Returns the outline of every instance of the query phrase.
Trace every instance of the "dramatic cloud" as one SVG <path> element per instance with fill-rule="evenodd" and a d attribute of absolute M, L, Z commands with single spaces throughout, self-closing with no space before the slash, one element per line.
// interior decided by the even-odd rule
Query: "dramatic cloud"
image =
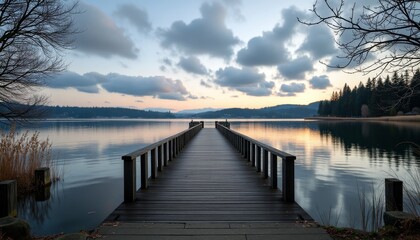
<path fill-rule="evenodd" d="M 125 35 L 124 30 L 116 26 L 112 19 L 96 7 L 83 3 L 79 3 L 81 13 L 75 19 L 75 26 L 81 31 L 75 39 L 74 45 L 76 50 L 84 53 L 97 55 L 103 57 L 118 56 L 131 59 L 137 58 L 138 50 L 131 39 Z"/>
<path fill-rule="evenodd" d="M 282 77 L 289 80 L 292 79 L 302 80 L 305 78 L 305 74 L 306 72 L 310 72 L 314 70 L 312 62 L 307 56 L 303 56 L 295 59 L 289 62 L 282 64 L 278 65 L 278 70 Z"/>
<path fill-rule="evenodd" d="M 202 18 L 193 20 L 191 23 L 187 24 L 182 21 L 177 21 L 173 23 L 169 29 L 160 29 L 158 34 L 162 37 L 161 45 L 165 48 L 175 48 L 187 54 L 207 54 L 214 57 L 219 57 L 227 60 L 230 59 L 233 54 L 233 47 L 241 41 L 238 38 L 234 36 L 232 31 L 225 26 L 226 11 L 224 7 L 217 3 L 207 4 L 209 3 L 204 3 L 200 9 Z"/>
<path fill-rule="evenodd" d="M 105 75 L 93 72 L 82 75 L 71 72 L 65 72 L 49 79 L 46 85 L 51 88 L 62 88 L 60 89 L 74 88 L 82 92 L 95 93 L 99 92 L 99 86 L 100 86 L 107 91 L 113 93 L 117 93 L 134 96 L 151 96 L 162 99 L 182 100 L 191 95 L 180 80 L 174 80 L 160 76 L 147 77 L 137 76 L 129 76 L 113 73 Z"/>
<path fill-rule="evenodd" d="M 317 25 L 309 27 L 306 38 L 298 50 L 299 51 L 307 52 L 311 55 L 313 59 L 318 60 L 324 57 L 333 55 L 337 55 L 338 50 L 335 46 L 335 40 L 333 35 L 330 29 L 323 25 Z"/>
<path fill-rule="evenodd" d="M 188 92 L 180 80 L 174 80 L 159 76 L 151 77 L 143 77 L 139 76 L 137 77 L 121 75 L 116 73 L 112 73 L 104 76 L 106 80 L 103 84 L 102 82 L 102 87 L 109 92 L 120 93 L 126 94 L 134 96 L 153 96 L 164 99 L 185 100 L 183 96 L 189 94 Z"/>
<path fill-rule="evenodd" d="M 151 31 L 152 29 L 152 25 L 150 21 L 149 20 L 148 15 L 146 11 L 137 7 L 136 5 L 132 4 L 123 4 L 125 5 L 120 5 L 118 9 L 115 12 L 116 15 L 121 18 L 126 19 L 134 26 L 135 26 L 139 33 L 147 33 Z"/>
<path fill-rule="evenodd" d="M 262 37 L 254 37 L 248 42 L 247 47 L 240 50 L 237 55 L 237 62 L 244 66 L 270 66 L 278 64 L 286 61 L 288 57 L 288 53 L 284 45 L 275 39 L 271 32 L 267 32 L 269 33 L 264 33 Z"/>
<path fill-rule="evenodd" d="M 194 56 L 186 58 L 182 57 L 181 58 L 178 64 L 183 70 L 187 72 L 196 74 L 201 75 L 205 75 L 208 73 L 206 68 L 200 61 L 197 57 L 192 57 Z"/>
<path fill-rule="evenodd" d="M 316 89 L 325 89 L 331 86 L 332 86 L 329 79 L 328 80 L 328 76 L 324 75 L 320 75 L 322 76 L 314 76 L 309 82 L 311 86 L 311 88 Z"/>
<path fill-rule="evenodd" d="M 305 88 L 305 84 L 301 83 L 292 83 L 288 84 L 282 84 L 280 88 L 280 90 L 281 92 L 277 95 L 282 96 L 295 96 L 297 92 L 298 93 L 304 92 Z"/>
<path fill-rule="evenodd" d="M 258 73 L 257 69 L 251 68 L 244 68 L 240 69 L 232 67 L 227 67 L 216 71 L 216 76 L 215 83 L 221 86 L 227 87 L 230 89 L 234 89 L 245 93 L 252 96 L 266 96 L 271 95 L 274 84 L 273 82 L 269 82 L 265 80 L 265 75 L 261 73 Z"/>
<path fill-rule="evenodd" d="M 262 36 L 252 38 L 247 44 L 247 46 L 238 52 L 236 61 L 243 66 L 272 66 L 287 62 L 289 54 L 285 46 L 287 40 L 289 40 L 294 34 L 299 23 L 296 18 L 304 14 L 304 13 L 294 7 L 291 7 L 282 11 L 283 22 L 282 26 L 276 25 L 272 31 L 267 32 L 263 32 Z"/>
<path fill-rule="evenodd" d="M 76 89 L 81 92 L 92 93 L 97 93 L 99 92 L 98 83 L 99 83 L 97 79 L 87 76 L 83 76 L 73 72 L 69 72 L 68 71 L 57 74 L 56 76 L 48 78 L 46 81 L 46 86 L 50 88 L 63 89 L 73 88 Z"/>

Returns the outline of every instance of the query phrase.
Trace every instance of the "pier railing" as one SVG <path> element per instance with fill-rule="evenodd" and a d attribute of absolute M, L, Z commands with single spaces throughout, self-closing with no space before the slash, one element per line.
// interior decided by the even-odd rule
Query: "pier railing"
<path fill-rule="evenodd" d="M 134 202 L 137 189 L 136 182 L 136 158 L 140 157 L 140 163 L 141 167 L 140 171 L 141 189 L 147 189 L 149 176 L 149 163 L 148 156 L 150 153 L 151 171 L 150 179 L 156 179 L 158 172 L 162 172 L 163 166 L 167 166 L 167 163 L 177 156 L 184 146 L 204 127 L 204 123 L 200 122 L 196 124 L 190 124 L 190 128 L 186 130 L 164 139 L 125 155 L 121 157 L 124 162 L 124 202 Z"/>
<path fill-rule="evenodd" d="M 284 201 L 289 202 L 295 202 L 294 183 L 294 162 L 296 157 L 292 155 L 260 142 L 245 135 L 230 129 L 224 122 L 216 122 L 216 127 L 233 145 L 242 155 L 246 159 L 251 162 L 252 166 L 256 167 L 256 172 L 262 172 L 263 177 L 267 179 L 269 176 L 269 165 L 270 167 L 270 184 L 273 189 L 278 189 L 277 176 L 278 176 L 277 169 L 277 159 L 282 158 L 282 192 Z"/>

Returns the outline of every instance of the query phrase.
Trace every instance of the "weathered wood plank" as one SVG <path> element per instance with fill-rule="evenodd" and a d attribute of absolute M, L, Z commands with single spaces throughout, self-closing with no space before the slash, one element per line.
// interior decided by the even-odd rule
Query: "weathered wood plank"
<path fill-rule="evenodd" d="M 252 166 L 255 165 L 255 155 L 252 162 L 247 161 L 255 149 L 247 142 L 245 158 L 215 129 L 202 129 L 194 139 L 177 154 L 177 160 L 166 167 L 165 173 L 154 179 L 147 180 L 147 188 L 136 192 L 136 202 L 128 204 L 122 204 L 109 216 L 108 220 L 118 219 L 118 221 L 231 221 L 295 221 L 301 218 L 312 220 L 308 214 L 296 203 L 288 204 L 282 201 L 283 197 L 280 190 L 270 188 L 270 183 L 263 179 L 265 174 L 259 175 Z M 177 151 L 181 139 L 177 139 L 178 143 L 173 143 L 173 151 Z"/>

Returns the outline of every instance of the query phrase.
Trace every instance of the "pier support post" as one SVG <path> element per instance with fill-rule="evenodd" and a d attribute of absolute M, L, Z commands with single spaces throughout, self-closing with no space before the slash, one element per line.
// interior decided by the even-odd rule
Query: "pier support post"
<path fill-rule="evenodd" d="M 6 180 L 8 181 L 4 181 L 0 182 L 0 218 L 9 216 L 13 217 L 17 216 L 17 184 L 16 180 Z"/>
<path fill-rule="evenodd" d="M 277 189 L 278 186 L 277 181 L 277 156 L 273 154 L 271 154 L 271 173 L 270 184 L 273 189 Z"/>
<path fill-rule="evenodd" d="M 141 155 L 141 189 L 147 189 L 148 187 L 148 155 L 147 153 L 143 153 L 145 154 Z"/>
<path fill-rule="evenodd" d="M 51 168 L 45 167 L 41 168 L 35 169 L 35 184 L 37 187 L 46 186 L 50 185 L 51 184 L 50 169 Z"/>
<path fill-rule="evenodd" d="M 394 178 L 386 178 L 385 181 L 385 197 L 386 211 L 403 211 L 403 183 L 401 180 Z"/>
<path fill-rule="evenodd" d="M 135 200 L 136 184 L 136 159 L 131 157 L 132 156 L 123 156 L 122 158 L 124 162 L 124 202 L 134 202 Z"/>
<path fill-rule="evenodd" d="M 294 157 L 286 157 L 282 159 L 282 189 L 284 201 L 289 202 L 294 202 L 295 200 L 295 191 L 294 184 L 295 180 L 294 173 L 294 162 L 296 158 L 296 157 L 292 156 Z"/>

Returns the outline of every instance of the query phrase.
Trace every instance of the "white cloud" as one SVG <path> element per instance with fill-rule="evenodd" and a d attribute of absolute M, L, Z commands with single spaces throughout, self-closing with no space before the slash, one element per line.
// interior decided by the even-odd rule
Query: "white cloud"
<path fill-rule="evenodd" d="M 188 24 L 182 21 L 177 21 L 173 23 L 169 29 L 159 29 L 158 33 L 161 38 L 161 45 L 165 48 L 174 48 L 187 54 L 206 54 L 213 57 L 217 57 L 229 60 L 233 54 L 233 47 L 241 42 L 238 38 L 234 36 L 232 30 L 228 29 L 225 24 L 226 12 L 225 8 L 221 5 L 217 3 L 207 4 L 209 3 L 204 3 L 200 9 L 202 17 L 194 20 Z"/>
<path fill-rule="evenodd" d="M 280 91 L 279 95 L 282 96 L 295 96 L 297 92 L 298 93 L 304 92 L 304 91 L 306 87 L 304 83 L 292 83 L 288 84 L 282 84 L 280 88 L 281 93 Z"/>
<path fill-rule="evenodd" d="M 186 57 L 188 58 L 181 57 L 179 62 L 178 65 L 179 66 L 185 71 L 191 73 L 201 75 L 206 75 L 208 72 L 206 68 L 200 61 L 197 57 L 192 56 L 190 57 Z"/>
<path fill-rule="evenodd" d="M 227 67 L 216 71 L 216 76 L 215 83 L 221 86 L 227 87 L 230 89 L 234 89 L 242 92 L 252 96 L 266 96 L 271 95 L 274 83 L 265 80 L 265 76 L 263 73 L 259 73 L 257 69 L 253 68 L 242 68 L 242 69 L 231 67 Z"/>
<path fill-rule="evenodd" d="M 331 86 L 332 86 L 328 77 L 329 76 L 323 75 L 319 76 L 316 76 L 312 77 L 312 78 L 309 82 L 311 86 L 311 88 L 316 89 L 325 89 Z"/>
<path fill-rule="evenodd" d="M 80 32 L 77 35 L 74 42 L 75 50 L 83 53 L 97 55 L 103 57 L 119 56 L 130 59 L 136 59 L 139 51 L 135 46 L 132 40 L 125 33 L 123 29 L 118 27 L 111 18 L 99 9 L 91 5 L 83 3 L 79 3 L 80 11 L 82 11 L 75 20 L 75 25 Z"/>
<path fill-rule="evenodd" d="M 132 25 L 136 27 L 137 31 L 141 33 L 147 33 L 151 31 L 152 29 L 152 25 L 150 21 L 149 20 L 148 14 L 145 10 L 140 8 L 133 4 L 124 4 L 119 6 L 115 13 L 118 17 L 125 19 L 127 19 Z"/>
<path fill-rule="evenodd" d="M 314 70 L 312 61 L 306 56 L 302 56 L 302 57 L 297 58 L 289 62 L 281 64 L 278 66 L 278 70 L 281 75 L 282 76 L 286 79 L 290 80 L 291 79 L 301 80 L 305 79 L 305 74 Z"/>
<path fill-rule="evenodd" d="M 64 72 L 48 79 L 46 86 L 50 88 L 65 89 L 70 88 L 74 88 L 82 92 L 95 93 L 99 93 L 99 86 L 106 90 L 107 92 L 124 94 L 134 96 L 151 96 L 162 99 L 180 100 L 184 100 L 191 95 L 180 80 L 175 80 L 160 76 L 147 77 L 139 76 L 129 76 L 113 73 L 105 75 L 93 72 L 82 75 L 72 72 Z"/>
<path fill-rule="evenodd" d="M 283 24 L 281 26 L 277 25 L 274 27 L 272 31 L 267 32 L 263 32 L 262 36 L 255 37 L 248 41 L 247 46 L 238 52 L 236 61 L 243 66 L 274 66 L 288 61 L 289 53 L 285 45 L 287 41 L 292 38 L 297 30 L 298 22 L 297 17 L 305 14 L 295 7 L 290 7 L 282 11 Z"/>

